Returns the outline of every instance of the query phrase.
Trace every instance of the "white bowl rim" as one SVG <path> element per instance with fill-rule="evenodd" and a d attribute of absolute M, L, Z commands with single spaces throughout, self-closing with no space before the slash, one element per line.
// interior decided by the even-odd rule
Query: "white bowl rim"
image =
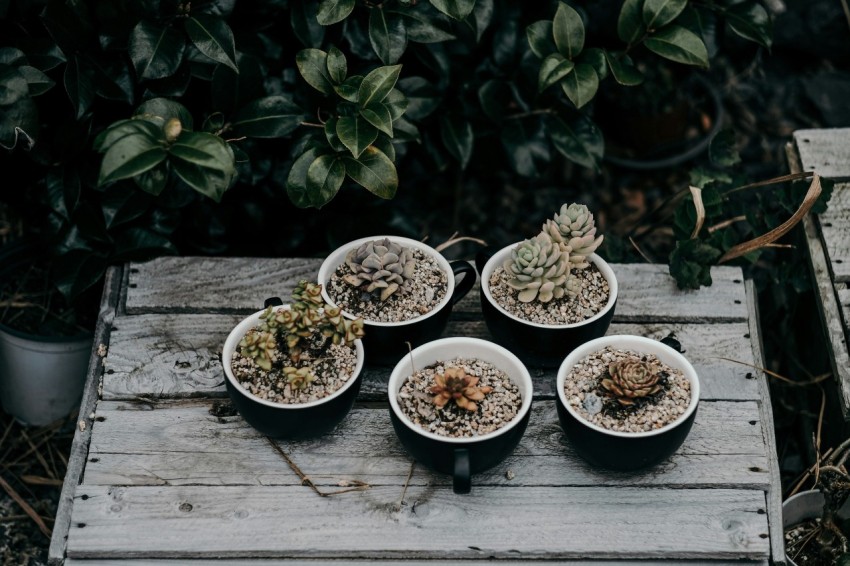
<path fill-rule="evenodd" d="M 353 385 L 362 371 L 364 363 L 364 350 L 361 339 L 355 340 L 355 347 L 357 362 L 353 374 L 339 389 L 326 397 L 305 403 L 299 403 L 285 404 L 267 400 L 258 397 L 243 387 L 233 374 L 231 366 L 233 354 L 242 338 L 249 330 L 258 324 L 260 315 L 267 309 L 262 309 L 245 318 L 237 324 L 229 334 L 225 342 L 222 353 L 222 364 L 226 377 L 239 392 L 252 400 L 264 405 L 278 409 L 297 410 L 309 408 L 324 404 L 340 396 Z M 290 304 L 284 304 L 273 308 L 290 309 Z"/>
<path fill-rule="evenodd" d="M 366 237 L 351 241 L 339 247 L 329 254 L 321 264 L 317 278 L 322 287 L 322 295 L 325 301 L 332 306 L 337 306 L 326 290 L 327 284 L 333 272 L 344 260 L 346 253 L 354 247 L 358 247 L 364 243 L 388 238 L 393 242 L 409 247 L 414 247 L 433 257 L 447 276 L 447 291 L 441 301 L 436 305 L 429 312 L 404 321 L 394 322 L 373 321 L 363 317 L 364 324 L 380 327 L 396 327 L 416 323 L 433 316 L 445 307 L 451 301 L 455 288 L 455 280 L 452 268 L 448 260 L 439 252 L 423 242 L 400 236 L 384 235 Z M 346 318 L 353 319 L 358 317 L 344 310 L 343 314 Z M 463 277 L 472 276 L 468 274 Z M 335 258 L 340 258 L 338 262 Z"/>
<path fill-rule="evenodd" d="M 492 342 L 472 337 L 448 337 L 429 342 L 414 349 L 395 365 L 389 379 L 387 389 L 388 397 L 391 409 L 405 426 L 421 436 L 441 442 L 461 446 L 477 443 L 495 438 L 506 433 L 515 427 L 523 420 L 530 410 L 534 394 L 532 379 L 526 367 L 518 357 L 508 350 Z M 458 438 L 439 435 L 421 428 L 411 421 L 403 412 L 399 406 L 397 396 L 402 384 L 410 375 L 409 369 L 405 369 L 411 355 L 416 356 L 428 353 L 432 350 L 448 346 L 459 345 L 469 343 L 483 346 L 501 354 L 520 369 L 520 375 L 515 377 L 511 371 L 508 376 L 513 380 L 519 379 L 525 383 L 527 394 L 523 394 L 522 404 L 516 416 L 506 425 L 494 431 L 479 436 Z M 490 360 L 482 360 L 495 365 Z"/>
<path fill-rule="evenodd" d="M 504 315 L 520 323 L 544 329 L 558 329 L 575 328 L 587 325 L 603 317 L 613 308 L 618 296 L 618 282 L 613 270 L 608 263 L 597 254 L 593 253 L 588 256 L 588 260 L 594 263 L 608 283 L 609 287 L 609 297 L 605 306 L 593 316 L 580 322 L 556 325 L 533 322 L 521 318 L 509 312 L 494 299 L 489 288 L 489 279 L 495 269 L 503 264 L 508 258 L 511 251 L 522 242 L 516 242 L 497 251 L 489 258 L 480 274 L 480 283 L 481 289 L 488 302 Z"/>
<path fill-rule="evenodd" d="M 700 398 L 700 384 L 696 371 L 691 363 L 679 352 L 659 341 L 644 337 L 631 335 L 608 335 L 586 342 L 572 351 L 561 364 L 557 374 L 556 387 L 559 401 L 573 417 L 588 428 L 610 436 L 626 438 L 645 438 L 663 434 L 685 422 L 696 409 Z M 651 353 L 661 358 L 664 363 L 681 370 L 691 383 L 691 399 L 684 413 L 675 420 L 658 429 L 642 432 L 627 432 L 613 431 L 591 423 L 577 413 L 568 401 L 563 387 L 568 373 L 574 364 L 588 355 L 602 349 L 606 346 L 643 353 Z"/>

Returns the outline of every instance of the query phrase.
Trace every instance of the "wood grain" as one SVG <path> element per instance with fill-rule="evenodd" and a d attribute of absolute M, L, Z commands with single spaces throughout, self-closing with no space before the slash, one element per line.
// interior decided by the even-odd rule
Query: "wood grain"
<path fill-rule="evenodd" d="M 591 556 L 601 559 L 639 558 L 692 559 L 766 559 L 769 549 L 764 493 L 750 490 L 704 489 L 541 487 L 511 489 L 475 486 L 470 495 L 458 496 L 445 487 L 413 485 L 403 495 L 399 486 L 375 486 L 369 490 L 322 498 L 304 486 L 230 486 L 213 489 L 205 486 L 90 486 L 78 492 L 69 540 L 68 556 L 74 558 L 195 558 L 228 557 L 464 559 L 490 557 L 510 559 L 527 558 L 567 559 Z"/>
<path fill-rule="evenodd" d="M 193 559 L 189 566 L 373 566 L 433 566 L 434 562 L 418 560 L 384 560 L 366 559 L 356 560 L 334 559 L 306 559 L 300 560 L 278 559 L 242 559 L 238 560 L 216 559 L 199 560 Z M 146 559 L 114 560 L 106 559 L 84 560 L 70 559 L 65 561 L 65 566 L 187 566 L 187 561 L 163 559 Z M 768 566 L 768 561 L 689 561 L 676 561 L 683 566 Z M 670 561 L 648 561 L 642 560 L 637 562 L 611 561 L 598 561 L 594 560 L 590 566 L 619 566 L 631 564 L 638 566 L 670 566 Z M 554 562 L 545 560 L 499 560 L 499 566 L 552 566 Z M 571 561 L 557 561 L 557 566 L 588 566 L 588 560 Z M 466 564 L 471 566 L 484 561 L 487 557 L 462 561 L 455 561 L 451 564 Z"/>
<path fill-rule="evenodd" d="M 98 408 L 85 479 L 86 485 L 300 485 L 300 480 L 268 442 L 238 415 L 220 418 L 210 415 L 210 400 L 151 405 L 103 401 Z M 752 402 L 705 402 L 700 405 L 694 426 L 684 445 L 672 459 L 642 473 L 617 473 L 595 470 L 576 455 L 561 431 L 553 400 L 534 403 L 527 431 L 513 455 L 496 468 L 475 476 L 474 485 L 533 486 L 618 486 L 627 485 L 725 487 L 767 489 L 769 475 L 761 421 L 755 420 L 759 408 Z M 357 480 L 373 485 L 403 485 L 410 471 L 411 460 L 394 433 L 389 418 L 389 407 L 383 404 L 378 408 L 355 408 L 337 429 L 319 438 L 295 442 L 278 442 L 316 485 L 335 486 L 342 480 Z M 415 485 L 450 485 L 450 477 L 433 473 L 419 466 L 410 480 Z M 507 469 L 514 473 L 514 479 L 506 479 Z"/>
<path fill-rule="evenodd" d="M 850 282 L 850 183 L 836 183 L 827 210 L 818 216 L 822 235 L 834 281 L 839 282 Z"/>
<path fill-rule="evenodd" d="M 227 335 L 240 319 L 239 315 L 192 314 L 149 314 L 116 318 L 112 334 L 113 345 L 106 362 L 103 391 L 104 399 L 118 399 L 138 397 L 182 397 L 224 395 L 224 374 L 219 361 L 220 352 Z M 759 399 L 758 386 L 752 381 L 753 371 L 748 366 L 718 359 L 725 356 L 751 365 L 753 361 L 748 325 L 742 323 L 682 324 L 677 323 L 613 324 L 608 334 L 635 334 L 660 339 L 674 333 L 704 382 L 703 399 Z M 384 399 L 386 394 L 386 384 L 391 368 L 366 368 L 360 399 Z M 469 336 L 491 339 L 483 322 L 459 321 L 452 320 L 443 336 Z M 534 373 L 535 395 L 552 398 L 555 370 Z"/>
<path fill-rule="evenodd" d="M 832 129 L 816 129 L 798 130 L 794 132 L 794 138 L 802 163 L 802 170 L 807 171 L 815 171 L 824 177 L 831 178 L 850 178 L 850 128 L 834 128 Z"/>

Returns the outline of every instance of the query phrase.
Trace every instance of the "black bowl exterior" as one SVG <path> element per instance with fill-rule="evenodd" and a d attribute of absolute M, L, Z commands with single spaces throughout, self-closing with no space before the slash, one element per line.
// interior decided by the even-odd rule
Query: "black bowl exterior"
<path fill-rule="evenodd" d="M 477 279 L 477 272 L 471 264 L 463 261 L 453 261 L 450 265 L 455 276 L 463 275 L 454 288 L 449 290 L 452 298 L 430 316 L 401 324 L 382 326 L 370 324 L 368 320 L 364 321 L 365 336 L 362 338 L 366 363 L 378 365 L 394 365 L 412 349 L 439 338 L 442 334 L 446 326 L 454 305 L 468 293 Z"/>
<path fill-rule="evenodd" d="M 225 380 L 228 393 L 234 405 L 242 417 L 253 427 L 263 434 L 275 438 L 293 439 L 315 437 L 329 432 L 343 420 L 352 408 L 361 385 L 362 373 L 361 371 L 350 386 L 338 396 L 323 403 L 307 407 L 287 406 L 291 408 L 269 406 L 261 402 L 234 386 L 229 379 Z"/>
<path fill-rule="evenodd" d="M 508 316 L 492 304 L 481 289 L 480 302 L 485 322 L 495 342 L 513 352 L 527 365 L 541 367 L 558 367 L 571 351 L 581 344 L 605 335 L 611 323 L 616 307 L 616 299 L 608 311 L 598 318 L 584 324 L 561 328 L 555 327 L 547 328 L 526 324 Z"/>
<path fill-rule="evenodd" d="M 582 420 L 570 413 L 559 398 L 557 408 L 560 423 L 571 445 L 580 456 L 594 466 L 613 470 L 626 471 L 642 469 L 658 464 L 676 452 L 687 436 L 692 426 L 698 407 L 685 419 L 661 433 L 649 436 L 616 436 L 603 433 L 588 426 Z"/>
<path fill-rule="evenodd" d="M 475 440 L 474 438 L 465 443 L 444 442 L 418 434 L 402 422 L 392 409 L 390 415 L 394 429 L 402 444 L 417 462 L 442 473 L 455 474 L 455 449 L 467 449 L 469 454 L 470 472 L 474 474 L 493 467 L 509 456 L 519 443 L 526 429 L 531 413 L 530 409 L 514 427 L 502 434 L 488 439 Z"/>

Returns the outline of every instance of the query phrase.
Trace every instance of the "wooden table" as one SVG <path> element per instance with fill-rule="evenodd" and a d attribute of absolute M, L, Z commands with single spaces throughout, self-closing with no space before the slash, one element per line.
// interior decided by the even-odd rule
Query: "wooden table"
<path fill-rule="evenodd" d="M 298 279 L 315 277 L 320 261 L 312 259 L 170 258 L 113 269 L 108 274 L 91 369 L 50 551 L 52 563 L 125 566 L 177 564 L 190 557 L 197 564 L 243 564 L 249 557 L 263 564 L 369 563 L 418 565 L 432 559 L 454 562 L 495 557 L 507 564 L 559 559 L 566 563 L 593 558 L 599 564 L 636 560 L 712 563 L 783 561 L 779 483 L 768 391 L 763 374 L 752 366 L 762 366 L 754 290 L 736 267 L 713 269 L 713 287 L 696 292 L 679 292 L 663 265 L 614 265 L 621 288 L 612 332 L 662 338 L 674 332 L 703 382 L 703 397 L 692 432 L 676 456 L 652 469 L 637 473 L 615 473 L 593 469 L 576 456 L 560 431 L 553 399 L 554 372 L 533 371 L 535 398 L 529 428 L 514 454 L 493 470 L 474 476 L 471 495 L 453 495 L 449 476 L 435 474 L 412 462 L 398 442 L 389 421 L 386 394 L 387 369 L 367 368 L 358 405 L 340 427 L 329 435 L 309 441 L 275 443 L 324 493 L 365 481 L 368 489 L 323 497 L 302 482 L 279 451 L 238 416 L 220 411 L 225 392 L 219 356 L 226 335 L 243 315 L 256 310 L 266 296 L 286 296 Z M 475 289 L 456 308 L 445 335 L 487 336 Z"/>
<path fill-rule="evenodd" d="M 794 133 L 795 147 L 788 152 L 791 169 L 795 171 L 814 171 L 827 178 L 837 181 L 826 212 L 820 215 L 808 215 L 804 220 L 806 239 L 820 316 L 827 342 L 831 366 L 839 387 L 841 402 L 845 418 L 850 420 L 850 332 L 850 128 L 799 130 Z"/>

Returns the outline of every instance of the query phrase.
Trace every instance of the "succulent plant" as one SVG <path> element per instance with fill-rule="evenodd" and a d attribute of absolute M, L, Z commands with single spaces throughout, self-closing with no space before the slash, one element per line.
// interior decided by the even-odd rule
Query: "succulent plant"
<path fill-rule="evenodd" d="M 627 406 L 633 405 L 636 399 L 648 396 L 658 392 L 661 388 L 659 372 L 654 365 L 636 358 L 630 358 L 609 364 L 608 376 L 602 379 L 600 384 L 605 391 L 622 405 Z"/>
<path fill-rule="evenodd" d="M 305 366 L 299 368 L 288 366 L 283 369 L 284 376 L 291 387 L 296 390 L 303 390 L 311 383 L 316 380 L 316 377 L 309 366 Z"/>
<path fill-rule="evenodd" d="M 520 291 L 518 297 L 519 301 L 527 303 L 535 299 L 546 304 L 554 298 L 562 298 L 566 292 L 574 293 L 575 286 L 566 286 L 570 273 L 570 265 L 568 254 L 563 252 L 557 243 L 553 242 L 548 234 L 542 233 L 521 243 L 511 252 L 511 259 L 506 261 L 503 266 L 506 272 L 513 277 L 508 283 L 511 287 Z"/>
<path fill-rule="evenodd" d="M 574 203 L 569 205 L 563 204 L 558 212 L 542 226 L 542 232 L 548 234 L 552 240 L 560 245 L 562 250 L 568 252 L 570 262 L 575 269 L 583 269 L 589 266 L 586 258 L 596 250 L 603 241 L 603 236 L 596 237 L 596 229 L 593 215 L 586 206 Z"/>
<path fill-rule="evenodd" d="M 368 293 L 374 293 L 381 301 L 385 301 L 396 292 L 406 292 L 409 288 L 414 274 L 415 262 L 411 250 L 384 238 L 384 239 L 364 243 L 359 247 L 350 251 L 346 256 L 345 262 L 351 272 L 343 277 L 348 284 L 362 289 Z"/>
<path fill-rule="evenodd" d="M 239 343 L 240 353 L 244 356 L 253 360 L 257 366 L 267 371 L 271 369 L 274 357 L 273 352 L 277 345 L 275 335 L 267 331 L 254 330 L 246 334 Z"/>
<path fill-rule="evenodd" d="M 458 407 L 471 412 L 476 412 L 478 407 L 475 402 L 483 399 L 485 395 L 491 392 L 492 388 L 488 386 L 476 387 L 480 378 L 468 375 L 461 367 L 450 367 L 445 369 L 443 373 L 434 375 L 434 384 L 430 390 L 435 396 L 431 399 L 437 407 L 442 408 L 452 399 Z"/>
<path fill-rule="evenodd" d="M 320 308 L 325 304 L 321 295 L 322 285 L 303 281 L 292 291 L 292 297 L 294 301 L 293 305 L 297 310 L 308 309 L 316 309 Z"/>
<path fill-rule="evenodd" d="M 328 323 L 323 329 L 323 334 L 327 337 L 331 338 L 333 344 L 351 344 L 356 340 L 363 337 L 365 333 L 364 328 L 363 319 L 359 318 L 354 320 L 349 320 L 344 317 L 340 308 L 336 307 L 325 307 L 324 314 Z"/>

